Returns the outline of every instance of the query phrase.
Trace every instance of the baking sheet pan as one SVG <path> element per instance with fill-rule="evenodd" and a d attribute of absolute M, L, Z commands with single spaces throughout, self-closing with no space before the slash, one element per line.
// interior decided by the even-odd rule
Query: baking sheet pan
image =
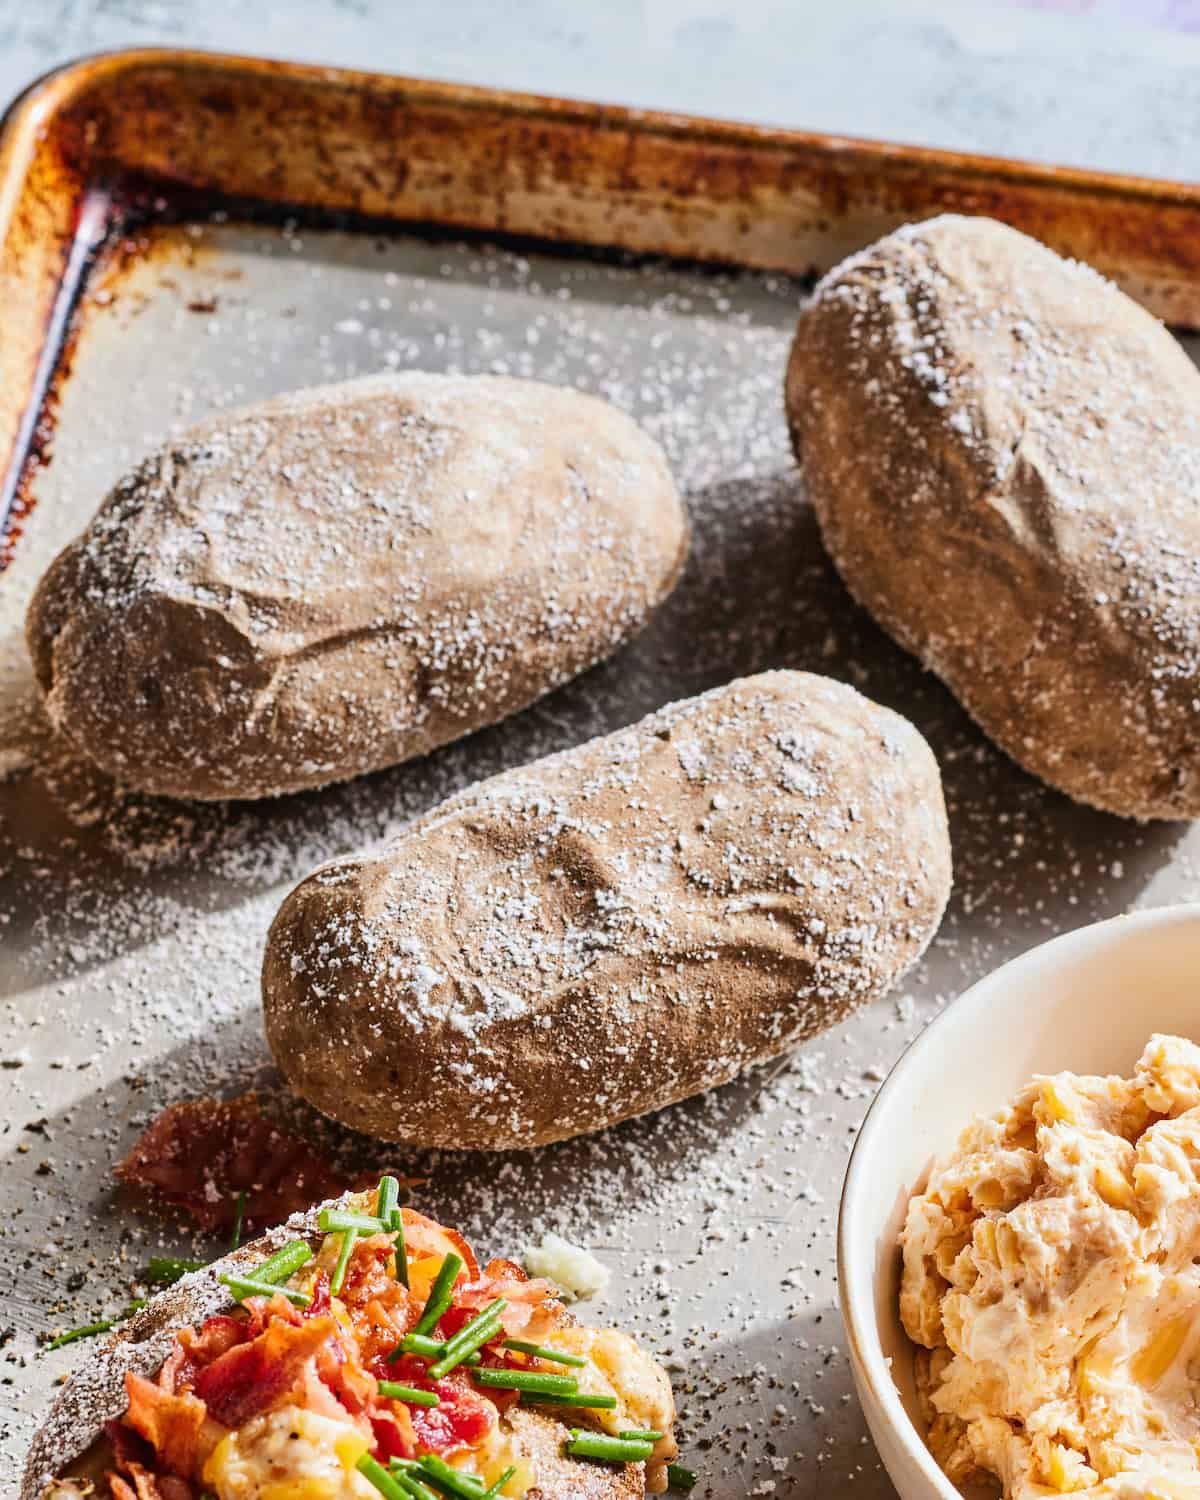
<path fill-rule="evenodd" d="M 348 1159 L 429 1178 L 413 1201 L 461 1226 L 491 1253 L 515 1253 L 544 1227 L 588 1243 L 616 1273 L 608 1302 L 670 1365 L 684 1415 L 683 1446 L 711 1496 L 891 1496 L 854 1401 L 836 1304 L 834 1234 L 838 1189 L 857 1126 L 882 1075 L 924 1023 L 979 973 L 1046 936 L 1122 910 L 1200 896 L 1200 843 L 1185 825 L 1134 825 L 1080 808 L 1033 782 L 988 745 L 938 684 L 881 636 L 850 601 L 825 560 L 788 452 L 781 402 L 783 364 L 804 280 L 770 269 L 719 269 L 516 241 L 484 226 L 338 228 L 227 204 L 141 195 L 141 225 L 111 232 L 130 197 L 97 177 L 74 207 L 55 254 L 38 235 L 26 300 L 78 298 L 70 330 L 59 320 L 51 427 L 42 425 L 42 462 L 22 468 L 20 529 L 0 597 L 0 1001 L 0 1276 L 9 1293 L 0 1322 L 0 1473 L 16 1476 L 36 1416 L 87 1345 L 39 1353 L 44 1335 L 119 1309 L 148 1254 L 220 1248 L 134 1213 L 111 1190 L 111 1167 L 162 1104 L 208 1091 L 231 1095 L 253 1087 Z M 956 863 L 956 893 L 936 944 L 897 992 L 798 1052 L 713 1094 L 589 1139 L 508 1157 L 415 1156 L 331 1130 L 288 1101 L 259 1036 L 258 967 L 263 936 L 282 892 L 321 858 L 383 838 L 468 781 L 631 721 L 655 706 L 763 667 L 787 664 L 836 675 L 910 716 L 930 739 L 944 769 Z M 253 806 L 197 807 L 122 794 L 41 736 L 19 635 L 24 604 L 46 560 L 85 522 L 113 478 L 164 435 L 208 414 L 294 386 L 409 366 L 527 375 L 596 391 L 634 413 L 665 445 L 694 520 L 693 554 L 677 594 L 623 653 L 520 716 L 422 761 L 330 790 Z M 22 365 L 30 381 L 47 358 L 46 317 Z M 42 196 L 47 221 L 62 222 L 59 185 Z"/>

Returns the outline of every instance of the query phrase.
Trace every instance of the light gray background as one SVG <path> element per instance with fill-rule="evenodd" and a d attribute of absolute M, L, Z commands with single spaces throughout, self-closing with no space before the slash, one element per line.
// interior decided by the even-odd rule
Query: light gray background
<path fill-rule="evenodd" d="M 221 293 L 221 318 L 199 322 L 187 302 L 218 285 L 219 258 L 202 259 L 176 290 L 98 305 L 63 410 L 35 521 L 63 526 L 55 495 L 82 505 L 172 422 L 285 383 L 340 378 L 387 362 L 454 360 L 471 367 L 492 357 L 475 336 L 490 329 L 500 350 L 521 349 L 537 278 L 540 313 L 563 337 L 543 340 L 527 373 L 561 379 L 556 357 L 595 355 L 610 395 L 657 423 L 709 538 L 658 637 L 640 643 L 656 675 L 637 677 L 630 653 L 580 687 L 429 763 L 420 774 L 394 772 L 275 809 L 180 816 L 167 826 L 82 805 L 66 840 L 14 820 L 9 884 L 38 917 L 1 905 L 0 1036 L 0 1185 L 13 1212 L 0 1227 L 0 1279 L 14 1293 L 0 1328 L 0 1494 L 8 1493 L 29 1432 L 57 1377 L 86 1355 L 87 1345 L 41 1355 L 44 1332 L 118 1309 L 145 1254 L 185 1250 L 170 1228 L 105 1214 L 112 1162 L 165 1098 L 256 1082 L 261 1061 L 254 962 L 282 887 L 331 851 L 376 838 L 422 803 L 478 774 L 588 736 L 640 682 L 644 708 L 707 683 L 660 682 L 662 651 L 706 627 L 720 641 L 685 655 L 719 678 L 778 657 L 845 676 L 904 704 L 936 743 L 947 775 L 959 867 L 955 905 L 927 961 L 902 991 L 810 1045 L 794 1064 L 554 1155 L 568 1195 L 549 1196 L 540 1158 L 505 1168 L 512 1202 L 503 1220 L 483 1177 L 442 1167 L 423 1205 L 490 1224 L 493 1248 L 515 1251 L 535 1205 L 559 1228 L 589 1240 L 617 1270 L 621 1298 L 680 1379 L 690 1458 L 704 1470 L 710 1498 L 885 1500 L 890 1495 L 852 1399 L 832 1276 L 837 1187 L 865 1103 L 903 1044 L 966 982 L 1049 932 L 1130 907 L 1200 897 L 1200 846 L 1171 824 L 1147 830 L 1068 807 L 987 749 L 939 690 L 853 616 L 814 547 L 797 590 L 789 551 L 770 540 L 796 513 L 777 391 L 796 295 L 781 279 L 675 281 L 684 273 L 607 272 L 399 243 L 386 263 L 367 245 L 255 243 L 234 233 L 225 251 L 258 280 Z M 1057 0 L 1058 12 L 962 0 L 766 5 L 744 0 L 599 0 L 589 11 L 548 0 L 442 0 L 438 6 L 343 0 L 266 5 L 247 0 L 0 0 L 0 99 L 59 61 L 95 49 L 155 43 L 247 51 L 1188 178 L 1200 98 L 1200 37 L 1187 31 L 1189 0 L 1128 0 Z M 786 573 L 755 594 L 740 637 L 718 608 L 728 554 L 739 568 L 781 561 Z M 679 353 L 646 382 L 633 338 L 668 330 Z M 721 395 L 703 445 L 694 442 L 694 369 Z M 120 882 L 92 857 L 75 861 L 77 836 L 126 859 Z M 228 893 L 210 909 L 188 886 L 198 865 Z M 792 638 L 775 628 L 796 593 L 807 599 Z M 16 572 L 0 608 L 19 616 Z M 37 815 L 37 802 L 19 792 L 8 807 Z"/>
<path fill-rule="evenodd" d="M 1198 0 L 938 0 L 482 0 L 203 0 L 0 0 L 0 99 L 5 101 L 43 71 L 82 52 L 136 45 L 192 45 L 443 78 L 1182 178 L 1197 174 L 1193 140 L 1200 113 L 1200 9 Z"/>

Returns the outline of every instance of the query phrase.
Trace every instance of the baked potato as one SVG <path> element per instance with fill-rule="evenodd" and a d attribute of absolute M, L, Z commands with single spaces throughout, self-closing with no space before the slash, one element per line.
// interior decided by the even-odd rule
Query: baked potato
<path fill-rule="evenodd" d="M 526 1495 L 529 1500 L 630 1500 L 665 1488 L 676 1451 L 672 1392 L 666 1373 L 623 1332 L 585 1328 L 567 1314 L 549 1281 L 531 1280 L 513 1263 L 496 1259 L 481 1269 L 463 1237 L 396 1203 L 394 1179 L 383 1179 L 378 1192 L 347 1195 L 294 1218 L 279 1230 L 180 1280 L 137 1312 L 65 1385 L 33 1443 L 21 1485 L 20 1500 L 63 1500 L 97 1492 L 117 1500 L 192 1500 L 202 1493 L 223 1500 L 385 1500 Z"/>
<path fill-rule="evenodd" d="M 266 1034 L 276 1060 L 297 1091 L 324 1113 L 377 1137 L 425 1145 L 485 1149 L 523 1148 L 604 1127 L 722 1083 L 748 1064 L 777 1055 L 883 993 L 922 952 L 937 927 L 950 887 L 950 851 L 938 766 L 911 724 L 839 682 L 791 670 L 750 677 L 652 714 L 631 727 L 485 781 L 422 816 L 383 852 L 338 859 L 317 869 L 286 898 L 269 932 L 262 971 Z"/>
<path fill-rule="evenodd" d="M 77 751 L 121 782 L 152 794 L 203 799 L 256 798 L 338 781 L 417 756 L 520 709 L 616 649 L 672 589 L 686 555 L 686 518 L 660 448 L 634 422 L 604 401 L 566 389 L 508 378 L 407 372 L 294 393 L 215 419 L 160 448 L 117 485 L 85 531 L 53 561 L 30 603 L 26 636 L 48 718 Z"/>
<path fill-rule="evenodd" d="M 794 446 L 828 552 L 850 590 L 892 636 L 938 674 L 989 736 L 1026 769 L 1081 802 L 1138 819 L 1200 816 L 1200 375 L 1161 323 L 1085 265 L 1064 261 L 1035 241 L 990 219 L 944 216 L 902 229 L 847 260 L 825 277 L 801 313 L 787 372 L 786 403 Z"/>

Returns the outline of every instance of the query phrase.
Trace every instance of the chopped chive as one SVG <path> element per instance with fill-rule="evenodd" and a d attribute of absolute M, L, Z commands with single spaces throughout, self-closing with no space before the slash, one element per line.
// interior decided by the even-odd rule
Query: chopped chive
<path fill-rule="evenodd" d="M 397 1279 L 407 1288 L 408 1282 L 407 1252 L 404 1234 L 402 1213 L 398 1203 L 399 1185 L 395 1176 L 385 1175 L 380 1180 L 377 1198 L 376 1211 L 378 1217 L 397 1237 L 394 1243 Z"/>
<path fill-rule="evenodd" d="M 430 1291 L 429 1297 L 414 1332 L 418 1334 L 427 1335 L 432 1333 L 443 1315 L 448 1309 L 452 1301 L 453 1289 L 459 1273 L 463 1268 L 463 1260 L 455 1253 L 450 1251 L 444 1259 Z"/>
<path fill-rule="evenodd" d="M 698 1477 L 695 1472 L 684 1466 L 677 1464 L 670 1464 L 667 1468 L 667 1480 L 669 1489 L 687 1491 L 694 1487 Z"/>
<path fill-rule="evenodd" d="M 350 1228 L 342 1233 L 341 1243 L 338 1257 L 330 1283 L 330 1293 L 335 1296 L 342 1290 L 348 1265 L 358 1234 L 357 1230 Z"/>
<path fill-rule="evenodd" d="M 565 1453 L 572 1457 L 596 1459 L 618 1463 L 629 1463 L 643 1461 L 650 1456 L 653 1447 L 652 1443 L 626 1440 L 603 1433 L 589 1432 L 577 1428 L 572 1430 L 572 1439 L 565 1447 Z"/>
<path fill-rule="evenodd" d="M 406 1497 L 411 1497 L 411 1500 L 438 1500 L 438 1495 L 427 1487 L 416 1477 L 415 1466 L 408 1461 L 393 1459 L 391 1463 L 391 1475 L 403 1488 Z"/>
<path fill-rule="evenodd" d="M 375 1459 L 369 1453 L 365 1453 L 357 1460 L 356 1469 L 388 1500 L 410 1500 L 411 1492 L 398 1481 L 398 1476 L 390 1473 Z"/>
<path fill-rule="evenodd" d="M 435 1392 L 420 1389 L 390 1381 L 380 1380 L 378 1384 L 379 1393 L 388 1399 L 400 1400 L 412 1405 L 427 1407 L 437 1407 L 441 1400 Z"/>
<path fill-rule="evenodd" d="M 55 1338 L 45 1346 L 46 1351 L 54 1350 L 80 1340 L 96 1336 L 111 1330 L 147 1304 L 145 1299 L 136 1299 L 117 1317 L 77 1328 Z"/>
<path fill-rule="evenodd" d="M 457 1471 L 439 1457 L 431 1454 L 422 1456 L 418 1463 L 417 1472 L 446 1494 L 464 1500 L 481 1500 L 485 1488 L 481 1480 L 474 1476 Z"/>
<path fill-rule="evenodd" d="M 543 1394 L 575 1394 L 579 1388 L 574 1377 L 556 1375 L 537 1371 L 502 1369 L 482 1369 L 474 1372 L 474 1378 L 479 1385 L 489 1388 L 506 1389 Z"/>
<path fill-rule="evenodd" d="M 512 1465 L 504 1471 L 494 1483 L 485 1491 L 484 1500 L 494 1500 L 507 1483 L 517 1474 L 517 1465 Z"/>
<path fill-rule="evenodd" d="M 414 1354 L 430 1360 L 436 1360 L 444 1354 L 446 1346 L 444 1342 L 416 1333 L 410 1333 L 387 1355 L 387 1362 L 394 1363 L 405 1354 Z M 481 1362 L 479 1354 L 473 1354 L 462 1363 L 469 1365 L 477 1365 Z"/>
<path fill-rule="evenodd" d="M 285 1280 L 310 1261 L 313 1255 L 311 1248 L 306 1241 L 298 1239 L 289 1242 L 254 1269 L 254 1276 L 257 1281 L 275 1283 Z"/>
<path fill-rule="evenodd" d="M 230 1248 L 231 1252 L 238 1249 L 241 1243 L 244 1214 L 247 1198 L 247 1193 L 244 1189 L 237 1196 Z"/>
<path fill-rule="evenodd" d="M 572 1394 L 554 1395 L 544 1395 L 533 1392 L 524 1394 L 523 1399 L 547 1405 L 581 1407 L 610 1410 L 615 1409 L 617 1402 L 615 1395 L 596 1394 L 587 1392 L 577 1392 Z"/>
<path fill-rule="evenodd" d="M 501 1314 L 508 1305 L 505 1298 L 497 1298 L 485 1308 L 446 1343 L 444 1354 L 429 1367 L 429 1376 L 434 1379 L 442 1379 L 469 1355 L 493 1338 L 500 1327 Z"/>
<path fill-rule="evenodd" d="M 141 1278 L 147 1283 L 164 1286 L 173 1285 L 186 1274 L 203 1268 L 206 1262 L 168 1257 L 151 1257 Z"/>
<path fill-rule="evenodd" d="M 46 1350 L 54 1350 L 74 1342 L 108 1332 L 116 1326 L 119 1320 L 114 1318 L 97 1322 L 74 1329 L 51 1340 L 46 1346 Z"/>
<path fill-rule="evenodd" d="M 583 1367 L 588 1363 L 585 1358 L 548 1347 L 515 1339 L 505 1339 L 502 1344 L 503 1348 L 519 1352 L 548 1361 L 574 1367 Z"/>
<path fill-rule="evenodd" d="M 236 1300 L 240 1302 L 250 1296 L 263 1296 L 270 1297 L 276 1294 L 282 1295 L 296 1306 L 307 1307 L 312 1303 L 312 1296 L 308 1293 L 257 1278 L 230 1274 L 218 1276 L 218 1280 L 233 1292 Z"/>
<path fill-rule="evenodd" d="M 444 1352 L 445 1347 L 444 1342 L 414 1332 L 405 1336 L 387 1358 L 389 1363 L 397 1361 L 403 1354 L 411 1353 L 432 1360 L 440 1358 Z"/>
<path fill-rule="evenodd" d="M 323 1209 L 318 1216 L 318 1227 L 324 1232 L 340 1232 L 352 1228 L 365 1234 L 385 1233 L 389 1226 L 379 1218 L 349 1210 Z"/>
<path fill-rule="evenodd" d="M 647 1429 L 645 1430 L 629 1430 L 619 1432 L 618 1437 L 623 1440 L 656 1443 L 662 1439 L 663 1433 L 655 1430 Z"/>
<path fill-rule="evenodd" d="M 380 1180 L 377 1192 L 376 1207 L 376 1216 L 386 1224 L 391 1225 L 393 1211 L 397 1209 L 398 1203 L 399 1185 L 397 1179 L 390 1175 L 383 1175 Z"/>

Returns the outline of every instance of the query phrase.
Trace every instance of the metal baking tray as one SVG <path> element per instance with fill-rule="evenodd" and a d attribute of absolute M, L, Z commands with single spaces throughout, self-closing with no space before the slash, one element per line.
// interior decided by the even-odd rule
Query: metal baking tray
<path fill-rule="evenodd" d="M 677 1379 L 686 1451 L 712 1497 L 891 1495 L 854 1400 L 836 1305 L 833 1235 L 840 1182 L 858 1123 L 881 1076 L 929 1017 L 981 972 L 1048 935 L 1121 910 L 1200 896 L 1197 837 L 1182 825 L 1138 826 L 1078 807 L 1026 777 L 983 739 L 945 692 L 854 608 L 826 562 L 788 451 L 780 391 L 791 326 L 810 274 L 900 222 L 946 209 L 993 213 L 1102 268 L 1178 327 L 1200 327 L 1200 197 L 1186 187 L 359 74 L 189 53 L 134 52 L 84 61 L 37 84 L 9 113 L 0 142 L 0 448 L 8 526 L 0 601 L 0 1275 L 0 1471 L 14 1477 L 38 1413 L 87 1345 L 39 1353 L 45 1334 L 119 1309 L 150 1251 L 220 1248 L 134 1211 L 112 1190 L 111 1167 L 164 1102 L 255 1089 L 343 1158 L 428 1179 L 414 1199 L 502 1254 L 549 1226 L 592 1246 L 616 1273 L 607 1304 L 655 1345 Z M 785 663 L 840 676 L 914 719 L 943 764 L 957 864 L 956 895 L 930 955 L 894 994 L 780 1062 L 714 1093 L 592 1138 L 507 1157 L 414 1156 L 330 1129 L 287 1098 L 260 1038 L 257 974 L 263 934 L 282 892 L 321 858 L 378 840 L 468 781 L 586 738 L 742 673 Z M 39 728 L 21 637 L 23 607 L 44 564 L 85 522 L 114 478 L 160 437 L 205 415 L 291 386 L 407 366 L 513 372 L 599 391 L 634 413 L 664 442 L 694 517 L 693 555 L 677 594 L 623 653 L 521 715 L 419 762 L 325 791 L 261 804 L 205 808 L 126 795 L 76 763 Z"/>

